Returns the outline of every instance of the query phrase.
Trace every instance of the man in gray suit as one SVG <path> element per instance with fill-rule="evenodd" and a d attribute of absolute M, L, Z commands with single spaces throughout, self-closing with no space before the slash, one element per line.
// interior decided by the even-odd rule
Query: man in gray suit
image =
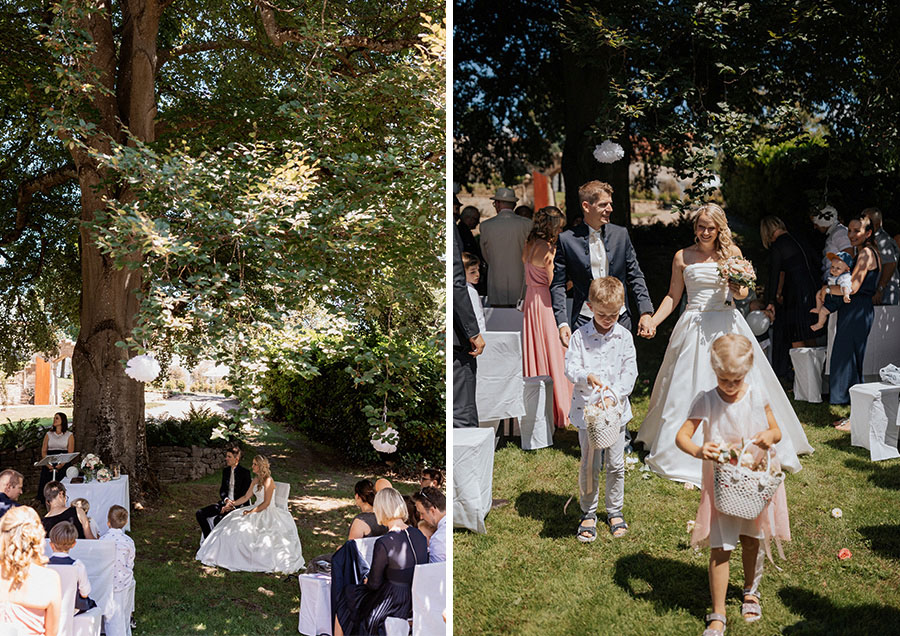
<path fill-rule="evenodd" d="M 572 331 L 590 320 L 592 315 L 586 303 L 590 283 L 595 278 L 610 276 L 618 278 L 629 292 L 640 314 L 638 334 L 649 335 L 652 331 L 649 322 L 653 307 L 632 243 L 625 228 L 609 223 L 612 206 L 612 187 L 604 182 L 590 181 L 579 188 L 579 197 L 584 215 L 584 223 L 565 231 L 559 236 L 554 268 L 554 276 L 550 286 L 553 309 L 563 345 L 567 347 Z M 566 280 L 573 282 L 573 303 L 571 316 L 566 316 Z M 631 313 L 627 302 L 618 322 L 630 330 L 632 326 Z"/>
<path fill-rule="evenodd" d="M 510 188 L 498 188 L 495 194 L 492 198 L 497 215 L 481 223 L 480 242 L 482 254 L 488 266 L 487 288 L 489 304 L 495 307 L 515 306 L 522 294 L 524 283 L 524 266 L 522 260 L 522 253 L 526 239 L 532 227 L 531 220 L 515 215 L 514 210 L 517 198 Z"/>

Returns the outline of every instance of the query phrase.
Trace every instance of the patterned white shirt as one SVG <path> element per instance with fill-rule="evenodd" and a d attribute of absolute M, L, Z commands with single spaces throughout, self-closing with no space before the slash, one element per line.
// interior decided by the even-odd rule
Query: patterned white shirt
<path fill-rule="evenodd" d="M 133 574 L 135 555 L 135 545 L 133 540 L 121 529 L 110 528 L 106 534 L 102 536 L 99 540 L 104 541 L 114 541 L 116 548 L 116 552 L 113 577 L 113 586 L 114 592 L 119 592 L 130 587 L 135 580 Z"/>
<path fill-rule="evenodd" d="M 628 397 L 633 389 L 637 376 L 636 354 L 632 334 L 620 324 L 616 322 L 606 334 L 598 333 L 592 320 L 576 330 L 571 339 L 565 361 L 565 374 L 574 385 L 573 397 L 569 415 L 572 424 L 580 429 L 586 428 L 583 411 L 592 390 L 587 380 L 588 375 L 593 374 L 605 385 L 609 386 L 618 398 L 626 403 L 622 419 L 625 424 L 633 417 Z"/>

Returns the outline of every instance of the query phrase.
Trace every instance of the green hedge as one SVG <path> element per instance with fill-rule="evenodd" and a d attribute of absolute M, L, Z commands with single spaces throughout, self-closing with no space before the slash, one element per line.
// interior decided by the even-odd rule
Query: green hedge
<path fill-rule="evenodd" d="M 0 451 L 19 450 L 32 447 L 40 447 L 48 427 L 44 426 L 40 418 L 21 420 L 14 422 L 7 418 L 6 423 L 0 426 Z"/>
<path fill-rule="evenodd" d="M 393 460 L 410 469 L 423 463 L 439 467 L 445 467 L 445 426 L 444 359 L 441 350 L 423 345 L 411 345 L 382 338 L 370 338 L 367 355 L 361 355 L 358 345 L 340 337 L 330 336 L 313 340 L 305 351 L 286 354 L 281 352 L 280 361 L 272 365 L 264 383 L 263 389 L 271 417 L 305 433 L 312 439 L 341 451 L 351 460 L 364 463 Z M 371 427 L 365 412 L 366 406 L 379 406 L 382 402 L 377 393 L 379 384 L 390 387 L 388 409 L 397 414 L 389 417 L 389 424 L 399 433 L 398 453 L 387 455 L 376 452 L 370 443 Z M 374 361 L 383 360 L 385 356 L 404 361 L 402 377 L 395 377 L 393 382 L 386 381 L 378 372 Z M 298 372 L 308 363 L 318 370 L 313 374 Z M 354 378 L 363 376 L 372 381 L 356 382 Z"/>
<path fill-rule="evenodd" d="M 212 439 L 212 431 L 222 424 L 232 422 L 232 418 L 226 414 L 215 412 L 207 408 L 196 409 L 191 405 L 190 410 L 183 418 L 163 418 L 147 417 L 145 421 L 147 443 L 148 447 L 161 446 L 194 446 L 223 447 L 230 441 L 223 438 Z"/>

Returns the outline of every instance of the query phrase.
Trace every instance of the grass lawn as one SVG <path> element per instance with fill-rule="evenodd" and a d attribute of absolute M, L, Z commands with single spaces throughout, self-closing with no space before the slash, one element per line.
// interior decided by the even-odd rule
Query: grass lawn
<path fill-rule="evenodd" d="M 297 578 L 255 573 L 241 573 L 206 567 L 194 559 L 201 535 L 194 516 L 195 509 L 217 501 L 220 473 L 199 480 L 166 487 L 164 495 L 154 506 L 134 513 L 132 536 L 136 544 L 136 634 L 157 635 L 194 634 L 296 634 L 299 614 L 299 588 Z M 251 443 L 256 452 L 270 457 L 274 479 L 291 483 L 290 507 L 297 523 L 305 559 L 336 550 L 345 540 L 351 519 L 358 511 L 351 498 L 356 480 L 373 476 L 343 464 L 331 451 L 306 440 L 301 436 L 274 426 Z M 392 481 L 403 494 L 414 492 L 418 484 Z M 247 451 L 242 463 L 248 468 L 254 452 Z"/>
<path fill-rule="evenodd" d="M 574 536 L 580 515 L 577 499 L 578 441 L 574 431 L 557 432 L 553 447 L 527 453 L 512 443 L 496 450 L 492 494 L 511 503 L 488 514 L 484 536 L 459 530 L 454 533 L 454 630 L 456 634 L 701 635 L 710 604 L 707 573 L 709 550 L 695 551 L 690 546 L 686 523 L 696 515 L 700 490 L 686 491 L 682 485 L 640 471 L 641 462 L 626 472 L 624 513 L 631 526 L 626 537 L 614 540 L 602 524 L 594 544 L 579 544 Z M 793 404 L 816 453 L 801 457 L 803 470 L 786 478 L 793 541 L 784 544 L 786 561 L 773 554 L 781 572 L 767 562 L 762 588 L 763 619 L 746 625 L 739 616 L 742 578 L 739 549 L 732 554 L 727 634 L 900 634 L 900 460 L 871 463 L 866 450 L 849 446 L 849 434 L 834 430 L 829 424 L 850 409 L 799 403 Z M 628 427 L 635 431 L 647 411 L 652 376 L 644 370 L 633 397 L 634 420 Z M 666 346 L 658 334 L 656 344 L 637 343 L 639 360 L 644 349 Z M 853 557 L 842 562 L 836 555 L 841 548 L 850 548 Z M 841 520 L 830 516 L 836 506 L 844 511 Z M 563 504 L 575 494 L 565 514 Z"/>

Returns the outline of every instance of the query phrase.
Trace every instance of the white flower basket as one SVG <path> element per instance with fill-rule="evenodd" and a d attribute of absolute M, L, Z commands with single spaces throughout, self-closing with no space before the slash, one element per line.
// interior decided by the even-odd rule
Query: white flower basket
<path fill-rule="evenodd" d="M 615 442 L 619 435 L 621 427 L 621 420 L 624 409 L 624 403 L 606 386 L 603 390 L 599 391 L 595 388 L 588 398 L 588 402 L 584 410 L 584 418 L 587 425 L 587 432 L 589 440 L 592 446 L 599 449 L 608 448 Z M 606 394 L 613 398 L 614 403 L 612 407 L 607 407 L 605 401 Z"/>
<path fill-rule="evenodd" d="M 754 471 L 740 464 L 717 463 L 714 468 L 714 503 L 717 510 L 724 514 L 750 520 L 756 519 L 771 500 L 784 478 L 784 472 L 774 472 L 774 449 L 770 447 L 766 471 Z M 742 457 L 753 440 L 746 441 L 738 457 Z"/>

